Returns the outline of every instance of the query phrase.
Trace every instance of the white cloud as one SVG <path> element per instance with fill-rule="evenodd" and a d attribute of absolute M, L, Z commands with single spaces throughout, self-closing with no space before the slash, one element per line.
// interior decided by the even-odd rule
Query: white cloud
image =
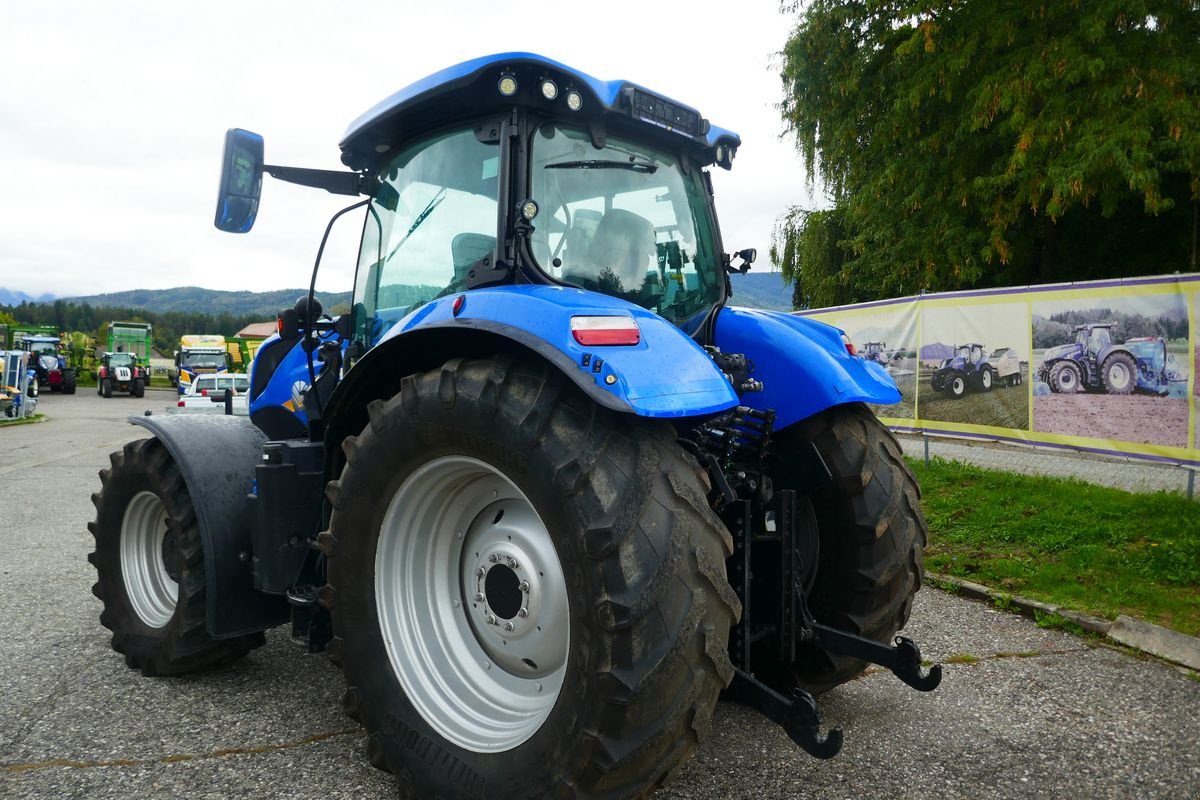
<path fill-rule="evenodd" d="M 251 3 L 218 0 L 200 5 L 147 2 L 93 3 L 86 0 L 51 0 L 6 8 L 0 28 L 0 287 L 65 295 L 189 285 L 223 289 L 265 290 L 306 285 L 324 225 L 346 199 L 266 180 L 262 213 L 253 232 L 244 236 L 221 234 L 212 227 L 219 156 L 226 127 L 244 127 L 264 134 L 270 163 L 338 169 L 337 143 L 349 123 L 380 99 L 436 70 L 467 59 L 505 50 L 535 51 L 605 80 L 626 78 L 696 107 L 716 124 L 737 131 L 745 141 L 732 173 L 714 170 L 718 207 L 727 248 L 759 247 L 759 269 L 768 269 L 765 253 L 774 219 L 791 203 L 809 204 L 800 159 L 779 136 L 779 77 L 767 67 L 785 41 L 793 21 L 778 14 L 776 3 L 674 5 L 616 0 L 601 4 L 481 2 L 415 4 L 366 0 L 351 5 L 273 0 Z M 340 290 L 350 288 L 358 224 L 344 221 L 331 245 L 317 288 Z"/>

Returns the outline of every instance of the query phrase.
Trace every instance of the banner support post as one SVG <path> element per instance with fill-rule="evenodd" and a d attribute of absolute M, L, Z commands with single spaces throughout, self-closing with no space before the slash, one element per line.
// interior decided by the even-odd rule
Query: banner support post
<path fill-rule="evenodd" d="M 1187 495 L 1188 500 L 1194 500 L 1195 479 L 1196 471 L 1193 469 L 1188 469 Z"/>
<path fill-rule="evenodd" d="M 925 467 L 928 468 L 930 464 L 929 439 L 928 434 L 922 431 L 922 435 L 924 446 L 924 459 Z M 1191 480 L 1194 479 L 1194 471 L 1189 482 L 1189 500 L 1191 497 Z"/>

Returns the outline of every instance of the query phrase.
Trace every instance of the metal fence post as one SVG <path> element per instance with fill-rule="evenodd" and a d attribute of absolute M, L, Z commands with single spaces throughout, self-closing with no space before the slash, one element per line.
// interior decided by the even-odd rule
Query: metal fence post
<path fill-rule="evenodd" d="M 929 441 L 928 435 L 923 432 L 922 435 L 924 446 L 924 459 L 925 467 L 928 468 L 930 464 Z M 1189 491 L 1189 499 L 1191 495 Z"/>

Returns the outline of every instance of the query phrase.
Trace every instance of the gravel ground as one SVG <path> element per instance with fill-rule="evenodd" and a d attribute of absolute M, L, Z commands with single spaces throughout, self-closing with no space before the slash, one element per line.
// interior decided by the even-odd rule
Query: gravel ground
<path fill-rule="evenodd" d="M 153 392 L 144 399 L 48 396 L 42 406 L 49 422 L 1 429 L 5 559 L 0 564 L 0 641 L 0 798 L 295 798 L 300 799 L 395 798 L 394 780 L 367 765 L 363 735 L 339 710 L 342 677 L 324 658 L 305 655 L 281 630 L 269 632 L 267 645 L 225 669 L 181 678 L 148 679 L 126 668 L 97 619 L 100 607 L 89 591 L 95 575 L 85 559 L 93 544 L 85 526 L 95 513 L 88 499 L 109 452 L 141 432 L 123 423 L 124 414 L 163 410 L 174 398 Z M 843 727 L 847 739 L 842 753 L 830 761 L 815 761 L 798 750 L 777 727 L 746 707 L 721 702 L 709 740 L 657 797 L 690 799 L 839 797 L 1195 798 L 1200 782 L 1200 681 L 1162 663 L 1097 645 L 951 594 L 927 589 L 919 593 L 907 634 L 919 642 L 926 658 L 946 663 L 943 684 L 931 694 L 914 693 L 886 672 L 876 670 L 821 697 L 826 724 Z"/>

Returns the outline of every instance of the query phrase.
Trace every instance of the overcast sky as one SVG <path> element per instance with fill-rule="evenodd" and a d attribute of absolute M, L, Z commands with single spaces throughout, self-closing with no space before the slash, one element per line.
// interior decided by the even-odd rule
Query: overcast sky
<path fill-rule="evenodd" d="M 0 29 L 0 288 L 64 296 L 187 285 L 259 291 L 306 285 L 324 224 L 348 199 L 266 178 L 258 222 L 249 235 L 220 234 L 212 225 L 224 130 L 245 127 L 265 136 L 267 163 L 340 169 L 338 143 L 348 124 L 377 101 L 434 71 L 480 55 L 508 51 L 538 52 L 604 80 L 627 79 L 696 107 L 715 124 L 734 130 L 744 139 L 732 172 L 713 170 L 726 248 L 758 247 L 763 271 L 773 222 L 789 203 L 809 204 L 802 164 L 790 141 L 780 140 L 778 56 L 792 25 L 773 0 L 737 3 L 569 2 L 374 2 L 334 3 L 217 0 L 187 5 L 165 2 L 50 1 L 3 4 Z M 349 290 L 360 222 L 344 220 L 322 266 L 318 289 Z"/>

